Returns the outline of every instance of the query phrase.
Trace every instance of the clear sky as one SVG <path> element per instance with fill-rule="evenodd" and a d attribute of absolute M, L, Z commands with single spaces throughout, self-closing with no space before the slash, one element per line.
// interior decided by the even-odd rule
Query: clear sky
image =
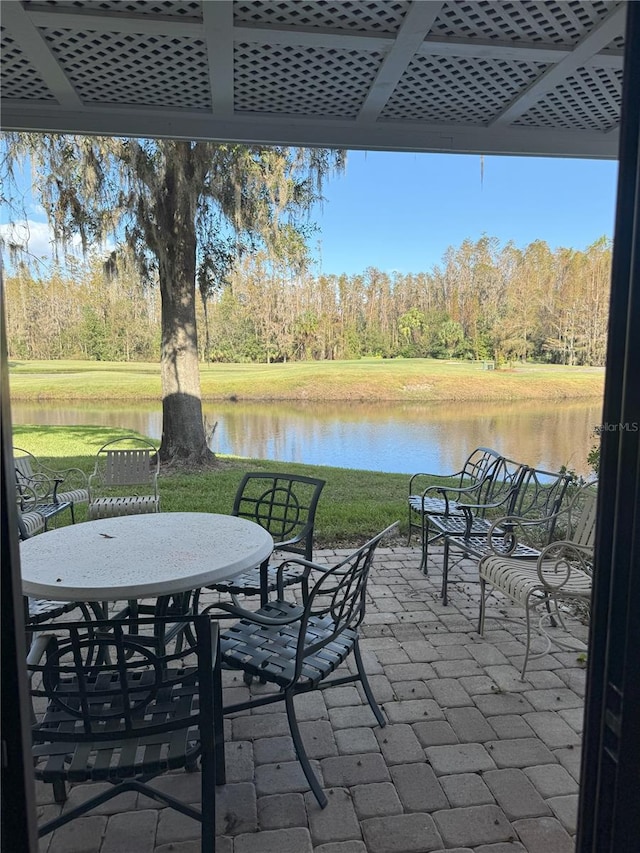
<path fill-rule="evenodd" d="M 324 192 L 326 203 L 313 214 L 321 230 L 317 237 L 322 272 L 356 274 L 371 266 L 385 271 L 416 272 L 427 271 L 440 262 L 448 246 L 459 246 L 466 237 L 476 241 L 483 233 L 498 238 L 502 245 L 512 240 L 519 248 L 539 238 L 554 248 L 560 246 L 583 249 L 603 235 L 613 237 L 617 173 L 616 161 L 485 156 L 483 172 L 480 156 L 349 151 L 345 175 L 328 180 Z"/>
<path fill-rule="evenodd" d="M 370 266 L 388 272 L 424 272 L 440 262 L 448 246 L 459 246 L 465 238 L 476 240 L 484 234 L 499 239 L 501 246 L 512 240 L 519 248 L 539 238 L 554 248 L 561 246 L 582 250 L 603 235 L 612 237 L 618 163 L 611 161 L 485 156 L 483 171 L 479 155 L 449 155 L 350 151 L 345 174 L 327 180 L 324 191 L 326 202 L 311 213 L 320 230 L 311 240 L 313 252 L 320 259 L 316 269 L 325 273 L 360 273 Z M 39 256 L 49 254 L 50 236 L 44 215 L 27 193 L 24 201 L 29 219 L 30 251 Z M 0 222 L 7 223 L 7 210 L 0 211 Z"/>

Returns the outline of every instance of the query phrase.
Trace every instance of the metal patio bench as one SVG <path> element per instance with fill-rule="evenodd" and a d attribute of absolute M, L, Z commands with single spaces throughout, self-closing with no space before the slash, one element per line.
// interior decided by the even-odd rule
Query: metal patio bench
<path fill-rule="evenodd" d="M 496 451 L 486 447 L 477 447 L 468 457 L 460 471 L 445 475 L 439 475 L 419 472 L 412 475 L 409 482 L 409 542 L 414 531 L 420 533 L 421 549 L 421 569 L 426 575 L 428 547 L 433 540 L 441 537 L 441 531 L 430 537 L 430 519 L 436 516 L 457 517 L 463 518 L 463 514 L 456 504 L 463 500 L 478 504 L 487 503 L 487 493 L 491 486 L 492 479 L 503 457 Z M 434 479 L 440 482 L 431 483 Z"/>
<path fill-rule="evenodd" d="M 60 481 L 48 478 L 41 474 L 27 477 L 16 467 L 15 472 L 16 494 L 19 513 L 26 527 L 33 533 L 48 529 L 49 519 L 53 518 L 64 511 L 69 510 L 72 523 L 75 523 L 74 503 L 70 500 L 64 500 L 56 493 Z"/>
<path fill-rule="evenodd" d="M 72 467 L 61 469 L 55 469 L 42 463 L 39 459 L 28 451 L 18 447 L 13 446 L 14 464 L 17 472 L 23 477 L 29 480 L 34 480 L 41 477 L 49 481 L 57 481 L 56 495 L 59 501 L 77 504 L 88 503 L 89 498 L 87 473 L 78 468 Z"/>
<path fill-rule="evenodd" d="M 118 516 L 159 512 L 160 506 L 158 487 L 159 461 L 158 451 L 153 443 L 145 439 L 132 436 L 114 439 L 101 447 L 96 456 L 94 471 L 88 479 L 89 497 L 88 520 Z"/>
<path fill-rule="evenodd" d="M 524 608 L 526 617 L 526 639 L 525 654 L 521 672 L 522 679 L 530 659 L 547 653 L 552 643 L 547 634 L 547 646 L 543 652 L 531 655 L 531 618 L 534 610 L 541 605 L 547 606 L 540 620 L 540 628 L 544 619 L 554 617 L 566 629 L 559 607 L 560 602 L 590 602 L 592 583 L 593 559 L 597 505 L 597 484 L 593 482 L 584 485 L 574 494 L 568 506 L 553 519 L 554 528 L 561 531 L 561 536 L 538 551 L 534 559 L 517 557 L 521 536 L 526 536 L 528 540 L 538 524 L 548 528 L 548 519 L 529 520 L 515 517 L 501 519 L 499 525 L 510 532 L 505 540 L 506 554 L 492 551 L 497 539 L 488 539 L 489 552 L 480 560 L 478 565 L 481 591 L 478 631 L 483 636 L 487 598 L 493 591 L 499 591 Z M 563 642 L 554 637 L 554 642 L 563 647 Z"/>

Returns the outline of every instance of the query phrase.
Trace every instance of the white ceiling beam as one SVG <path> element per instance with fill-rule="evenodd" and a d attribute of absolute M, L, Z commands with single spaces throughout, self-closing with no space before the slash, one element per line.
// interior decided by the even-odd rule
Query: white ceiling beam
<path fill-rule="evenodd" d="M 530 86 L 512 101 L 510 105 L 495 119 L 492 125 L 501 126 L 507 125 L 523 115 L 545 95 L 552 91 L 578 69 L 585 66 L 593 56 L 608 45 L 618 36 L 624 33 L 626 14 L 625 3 L 611 12 L 608 16 L 577 44 L 568 56 L 545 72 Z"/>
<path fill-rule="evenodd" d="M 394 41 L 396 36 L 392 33 L 382 33 L 374 35 L 364 32 L 349 32 L 326 28 L 294 27 L 275 27 L 239 25 L 234 27 L 234 38 L 236 42 L 246 42 L 264 45 L 272 44 L 324 48 L 334 48 L 342 50 L 361 50 L 374 51 L 387 50 Z"/>
<path fill-rule="evenodd" d="M 78 112 L 62 110 L 46 102 L 10 102 L 4 101 L 1 126 L 6 130 L 170 138 L 203 139 L 251 144 L 275 144 L 296 146 L 448 153 L 501 154 L 616 159 L 618 152 L 618 131 L 608 133 L 560 131 L 542 128 L 457 126 L 411 122 L 392 122 L 358 123 L 354 121 L 303 119 L 297 116 L 280 116 L 250 113 L 224 121 L 215 120 L 209 113 L 151 109 L 84 109 Z"/>
<path fill-rule="evenodd" d="M 405 17 L 395 39 L 378 72 L 358 115 L 358 122 L 372 121 L 379 116 L 401 78 L 443 7 L 444 2 L 414 2 Z"/>
<path fill-rule="evenodd" d="M 58 8 L 54 7 L 45 10 L 34 9 L 28 13 L 33 23 L 38 27 L 52 29 L 64 29 L 85 32 L 154 35 L 164 35 L 182 37 L 202 38 L 203 32 L 202 22 L 200 18 L 138 14 L 127 11 L 110 11 L 89 9 L 72 11 L 67 7 Z M 4 7 L 9 4 L 3 4 L 3 15 Z"/>
<path fill-rule="evenodd" d="M 21 3 L 15 2 L 2 4 L 2 24 L 18 44 L 28 60 L 42 78 L 60 106 L 67 110 L 81 109 L 82 103 L 45 41 L 24 10 Z"/>
<path fill-rule="evenodd" d="M 203 23 L 207 50 L 210 88 L 214 115 L 224 118 L 232 116 L 234 109 L 234 51 L 233 28 L 233 7 L 231 2 L 203 3 Z"/>
<path fill-rule="evenodd" d="M 535 43 L 505 42 L 476 39 L 472 41 L 465 41 L 457 39 L 444 39 L 428 36 L 418 51 L 419 55 L 427 56 L 431 55 L 469 58 L 474 59 L 480 58 L 497 60 L 537 62 L 543 64 L 556 64 L 571 55 L 572 51 L 566 48 L 552 45 L 541 46 Z M 596 54 L 589 61 L 589 66 L 605 67 L 622 69 L 624 50 Z"/>

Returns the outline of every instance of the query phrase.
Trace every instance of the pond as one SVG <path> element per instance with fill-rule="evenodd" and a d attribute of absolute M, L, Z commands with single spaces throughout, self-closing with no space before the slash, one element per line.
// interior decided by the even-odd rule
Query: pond
<path fill-rule="evenodd" d="M 601 423 L 602 400 L 595 399 L 564 402 L 523 401 L 496 403 L 364 404 L 279 402 L 275 403 L 203 403 L 207 424 L 216 426 L 210 446 L 216 452 L 244 457 L 400 473 L 426 472 L 447 473 L 458 470 L 468 453 L 476 446 L 490 446 L 509 457 L 553 470 L 563 465 L 584 475 L 591 473 L 585 458 L 594 443 L 593 428 Z M 14 424 L 117 426 L 134 430 L 155 439 L 161 438 L 162 420 L 160 406 L 153 403 L 127 407 L 117 404 L 62 405 L 58 403 L 38 404 L 16 402 L 11 405 Z"/>

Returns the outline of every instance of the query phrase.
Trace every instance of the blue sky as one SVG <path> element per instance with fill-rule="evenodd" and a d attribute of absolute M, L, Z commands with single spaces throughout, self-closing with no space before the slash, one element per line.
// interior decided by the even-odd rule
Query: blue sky
<path fill-rule="evenodd" d="M 370 266 L 387 271 L 414 272 L 427 271 L 440 262 L 448 246 L 459 246 L 465 238 L 478 239 L 484 233 L 505 243 L 511 240 L 520 248 L 537 239 L 545 240 L 553 248 L 560 246 L 583 249 L 603 235 L 613 236 L 617 172 L 616 161 L 485 156 L 483 178 L 480 156 L 350 151 L 347 158 L 346 174 L 329 180 L 324 188 L 325 204 L 313 214 L 321 230 L 317 236 L 321 270 L 326 273 L 358 273 Z"/>
<path fill-rule="evenodd" d="M 583 249 L 603 235 L 612 237 L 618 163 L 611 161 L 485 156 L 482 176 L 480 156 L 350 151 L 345 174 L 328 179 L 324 189 L 325 203 L 311 212 L 319 230 L 310 242 L 318 261 L 316 272 L 356 274 L 371 266 L 387 272 L 398 271 L 403 273 L 428 271 L 441 261 L 448 246 L 459 246 L 465 238 L 476 240 L 484 234 L 498 238 L 501 245 L 512 240 L 520 248 L 537 239 L 545 240 L 553 248 L 560 246 Z M 30 251 L 39 256 L 49 253 L 50 234 L 43 213 L 27 194 L 24 203 L 29 217 Z M 0 211 L 0 222 L 7 222 L 6 211 Z"/>

